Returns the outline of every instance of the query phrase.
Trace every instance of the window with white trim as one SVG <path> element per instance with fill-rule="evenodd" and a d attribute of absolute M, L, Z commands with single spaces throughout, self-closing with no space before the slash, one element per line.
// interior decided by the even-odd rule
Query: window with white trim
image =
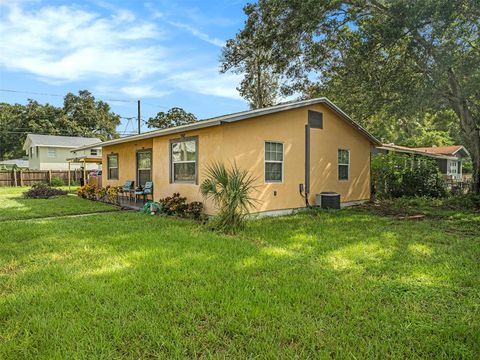
<path fill-rule="evenodd" d="M 47 156 L 50 158 L 56 158 L 56 148 L 48 147 L 47 150 Z"/>
<path fill-rule="evenodd" d="M 350 155 L 350 150 L 342 149 L 338 149 L 338 180 L 342 181 L 346 181 L 349 180 Z"/>
<path fill-rule="evenodd" d="M 91 149 L 90 151 L 90 155 L 96 156 L 99 155 L 99 150 L 97 149 Z"/>
<path fill-rule="evenodd" d="M 282 182 L 283 180 L 284 152 L 284 147 L 283 143 L 277 142 L 265 141 L 265 182 Z"/>
<path fill-rule="evenodd" d="M 458 162 L 456 161 L 449 160 L 449 171 L 448 175 L 457 175 L 458 173 Z"/>
<path fill-rule="evenodd" d="M 118 154 L 109 154 L 107 157 L 107 170 L 108 168 L 107 174 L 107 178 L 110 180 L 118 180 L 118 170 L 119 172 L 118 165 Z"/>
<path fill-rule="evenodd" d="M 175 140 L 171 142 L 170 147 L 171 171 L 171 182 L 182 182 L 195 183 L 197 179 L 197 138 L 188 138 L 186 139 Z"/>

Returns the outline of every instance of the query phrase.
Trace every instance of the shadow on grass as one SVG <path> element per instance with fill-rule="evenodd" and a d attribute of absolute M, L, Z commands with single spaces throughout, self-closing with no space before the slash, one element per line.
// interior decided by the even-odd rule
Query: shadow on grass
<path fill-rule="evenodd" d="M 169 356 L 246 356 L 253 354 L 269 354 L 273 356 L 308 356 L 349 354 L 362 357 L 389 355 L 393 357 L 472 357 L 478 349 L 478 314 L 475 310 L 479 300 L 478 275 L 479 237 L 446 236 L 433 222 L 399 222 L 361 212 L 352 211 L 316 216 L 300 215 L 284 218 L 252 221 L 240 237 L 226 237 L 208 232 L 192 222 L 121 213 L 85 222 L 79 219 L 34 222 L 26 229 L 19 229 L 12 225 L 1 225 L 10 237 L 0 242 L 2 263 L 15 261 L 18 266 L 3 267 L 1 281 L 4 298 L 0 315 L 9 356 L 35 350 L 37 354 L 130 357 Z M 14 333 L 19 328 L 28 329 L 25 333 Z"/>
<path fill-rule="evenodd" d="M 117 209 L 116 207 L 103 203 L 91 201 L 79 198 L 74 195 L 67 195 L 46 199 L 28 199 L 21 197 L 3 197 L 0 204 L 0 221 L 19 220 L 35 219 L 40 218 L 67 215 L 83 214 L 106 211 L 113 211 Z"/>

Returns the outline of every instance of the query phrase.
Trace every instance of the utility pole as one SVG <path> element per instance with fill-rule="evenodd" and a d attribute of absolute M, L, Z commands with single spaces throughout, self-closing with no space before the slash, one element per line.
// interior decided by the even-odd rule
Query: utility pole
<path fill-rule="evenodd" d="M 140 102 L 140 98 L 138 101 L 138 134 L 142 133 L 141 132 L 141 115 Z"/>

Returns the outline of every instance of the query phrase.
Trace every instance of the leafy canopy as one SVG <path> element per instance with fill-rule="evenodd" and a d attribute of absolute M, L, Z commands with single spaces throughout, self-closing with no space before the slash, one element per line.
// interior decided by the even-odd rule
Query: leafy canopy
<path fill-rule="evenodd" d="M 82 90 L 76 95 L 69 92 L 64 98 L 63 107 L 56 107 L 48 103 L 44 105 L 30 99 L 25 105 L 17 104 L 0 103 L 0 158 L 5 159 L 23 156 L 22 146 L 28 133 L 74 136 L 97 137 L 106 140 L 118 137 L 116 128 L 120 123 L 120 116 L 112 112 L 109 105 L 101 100 L 97 100 L 87 90 Z"/>
<path fill-rule="evenodd" d="M 183 109 L 178 107 L 174 107 L 165 112 L 160 112 L 154 117 L 148 118 L 147 124 L 149 128 L 156 128 L 161 129 L 173 127 L 182 125 L 186 125 L 198 121 L 194 114 L 187 112 Z"/>
<path fill-rule="evenodd" d="M 269 53 L 268 64 L 274 72 L 288 80 L 281 90 L 283 95 L 299 94 L 303 97 L 327 96 L 369 128 L 375 129 L 377 137 L 386 137 L 389 125 L 398 120 L 411 122 L 423 117 L 425 113 L 437 114 L 447 111 L 453 112 L 464 143 L 472 156 L 476 189 L 480 192 L 480 95 L 478 85 L 480 81 L 480 3 L 476 0 L 426 0 L 422 1 L 392 0 L 365 1 L 361 0 L 261 0 L 257 3 L 247 5 L 244 10 L 248 17 L 244 27 L 225 47 L 222 67 L 241 69 L 242 65 L 251 60 L 251 53 L 241 50 L 244 45 L 250 43 L 256 50 Z M 419 138 L 423 140 L 444 141 L 437 139 Z"/>

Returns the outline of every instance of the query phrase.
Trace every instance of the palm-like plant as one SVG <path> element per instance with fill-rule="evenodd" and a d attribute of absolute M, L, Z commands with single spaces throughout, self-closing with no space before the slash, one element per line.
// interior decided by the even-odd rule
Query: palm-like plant
<path fill-rule="evenodd" d="M 220 230 L 228 234 L 234 234 L 243 228 L 246 216 L 248 215 L 250 208 L 255 207 L 256 200 L 251 197 L 251 193 L 255 188 L 254 183 L 256 179 L 249 175 L 248 171 L 239 169 L 234 163 L 228 170 L 223 163 L 213 163 L 206 168 L 206 178 L 202 183 L 200 189 L 202 195 L 206 198 L 212 199 L 219 212 L 215 220 L 215 227 Z"/>

